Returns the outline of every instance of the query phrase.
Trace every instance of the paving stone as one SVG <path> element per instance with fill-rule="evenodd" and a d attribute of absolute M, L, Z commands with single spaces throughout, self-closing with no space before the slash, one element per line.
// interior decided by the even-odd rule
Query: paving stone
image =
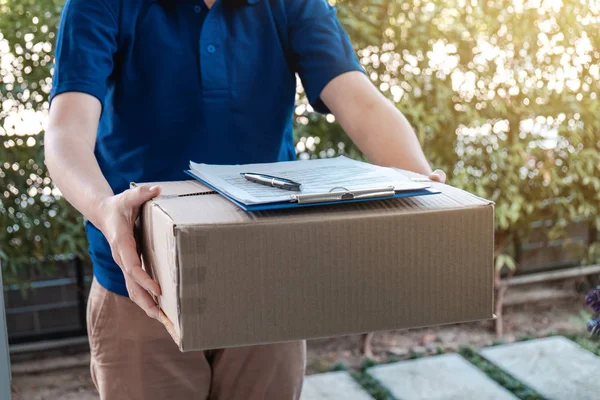
<path fill-rule="evenodd" d="M 600 358 L 582 348 L 573 342 L 563 337 L 551 337 L 523 342 L 486 348 L 480 352 L 483 356 L 500 367 L 519 380 L 526 384 L 549 400 L 563 400 L 567 399 L 580 400 L 596 399 L 600 398 Z"/>
<path fill-rule="evenodd" d="M 517 400 L 515 396 L 497 383 L 489 378 L 482 372 L 458 354 L 445 354 L 372 367 L 366 370 L 393 394 L 396 398 L 404 400 L 456 400 L 475 399 L 498 400 Z"/>
<path fill-rule="evenodd" d="M 305 379 L 300 400 L 373 400 L 372 398 L 347 372 L 339 371 L 308 376 Z"/>

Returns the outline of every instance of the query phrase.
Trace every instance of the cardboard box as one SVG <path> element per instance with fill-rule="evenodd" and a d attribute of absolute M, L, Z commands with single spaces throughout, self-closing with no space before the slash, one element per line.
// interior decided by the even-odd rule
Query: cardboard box
<path fill-rule="evenodd" d="M 144 268 L 159 282 L 162 290 L 158 303 L 172 324 L 170 332 L 182 351 L 209 349 L 444 324 L 493 318 L 494 209 L 492 203 L 447 185 L 434 184 L 443 193 L 430 196 L 288 210 L 248 213 L 196 181 L 162 183 L 163 195 L 143 205 L 139 230 Z"/>

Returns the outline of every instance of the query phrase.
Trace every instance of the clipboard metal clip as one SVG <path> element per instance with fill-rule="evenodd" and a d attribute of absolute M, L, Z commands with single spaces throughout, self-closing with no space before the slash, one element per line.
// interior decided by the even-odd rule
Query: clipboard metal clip
<path fill-rule="evenodd" d="M 331 191 L 327 193 L 311 194 L 295 194 L 291 195 L 291 201 L 296 202 L 299 204 L 316 203 L 331 202 L 364 199 L 371 199 L 393 197 L 396 193 L 393 186 L 383 188 L 367 189 L 363 189 L 351 191 L 343 187 L 338 187 L 331 189 Z"/>

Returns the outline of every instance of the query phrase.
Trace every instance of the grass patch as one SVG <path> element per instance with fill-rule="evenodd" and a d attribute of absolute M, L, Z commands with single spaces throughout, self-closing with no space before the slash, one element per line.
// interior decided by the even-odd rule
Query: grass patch
<path fill-rule="evenodd" d="M 467 347 L 459 349 L 459 354 L 486 374 L 487 376 L 495 381 L 512 393 L 520 399 L 525 400 L 545 400 L 545 398 L 525 384 L 514 378 L 506 372 L 494 364 L 484 358 L 471 348 L 465 348 Z"/>
<path fill-rule="evenodd" d="M 388 364 L 392 362 L 388 361 L 383 363 L 378 363 L 368 358 L 363 364 L 360 370 L 350 374 L 374 400 L 397 400 L 387 388 L 380 384 L 381 383 L 367 373 L 367 369 L 374 366 Z"/>
<path fill-rule="evenodd" d="M 539 336 L 529 335 L 520 335 L 517 339 L 516 341 L 518 342 L 522 342 L 534 340 L 539 338 Z M 549 335 L 547 336 L 551 336 L 553 335 Z"/>
<path fill-rule="evenodd" d="M 567 338 L 573 341 L 586 350 L 589 351 L 597 356 L 600 356 L 600 340 L 591 338 L 589 335 L 563 335 Z"/>
<path fill-rule="evenodd" d="M 345 371 L 348 369 L 346 365 L 343 363 L 337 363 L 331 368 L 330 368 L 328 372 L 332 372 Z"/>
<path fill-rule="evenodd" d="M 362 370 L 351 374 L 354 379 L 359 383 L 368 394 L 376 400 L 396 400 L 389 390 L 383 386 L 375 379 L 371 376 L 364 369 Z"/>
<path fill-rule="evenodd" d="M 324 372 L 328 372 L 347 371 L 360 386 L 372 397 L 376 400 L 397 400 L 392 394 L 375 379 L 369 375 L 366 371 L 369 368 L 377 365 L 381 365 L 398 361 L 397 357 L 396 359 L 382 363 L 378 363 L 370 359 L 365 360 L 360 370 L 352 372 L 345 363 L 338 363 Z"/>

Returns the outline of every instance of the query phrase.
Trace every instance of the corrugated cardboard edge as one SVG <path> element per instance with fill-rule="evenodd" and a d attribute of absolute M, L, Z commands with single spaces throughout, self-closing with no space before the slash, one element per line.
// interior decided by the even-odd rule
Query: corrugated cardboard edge
<path fill-rule="evenodd" d="M 396 325 L 390 325 L 382 327 L 374 331 L 386 331 L 394 329 L 417 329 L 421 327 L 453 324 L 487 320 L 495 318 L 493 312 L 494 304 L 493 290 L 489 290 L 491 302 L 485 301 L 485 307 L 481 307 L 482 311 L 480 317 L 442 322 L 431 324 L 414 325 L 400 328 Z M 181 351 L 187 351 L 206 350 L 216 347 L 214 346 L 197 347 L 188 340 L 190 331 L 189 327 L 184 319 L 182 323 L 182 335 L 183 341 L 180 346 Z M 470 209 L 479 213 L 483 213 L 493 219 L 493 208 L 491 203 L 484 205 L 477 205 L 469 207 L 464 207 L 465 210 Z M 225 348 L 243 346 L 250 346 L 275 342 L 269 342 L 249 341 L 244 343 L 218 345 L 219 348 Z M 300 340 L 307 339 L 309 340 L 335 336 L 333 335 L 310 336 L 309 335 L 288 336 L 285 340 Z M 431 210 L 424 210 L 414 214 L 423 215 L 430 214 L 433 212 L 441 213 L 452 212 L 453 209 L 435 211 Z M 259 220 L 252 223 L 253 226 L 260 225 L 267 225 L 277 224 L 277 222 L 270 220 Z M 491 272 L 494 263 L 490 262 L 481 265 L 487 265 L 490 271 L 488 283 L 493 287 L 493 275 Z M 194 229 L 199 227 L 199 225 L 188 226 L 180 226 L 176 229 L 180 232 L 186 233 L 186 229 Z M 300 220 L 288 221 L 291 223 L 300 222 L 308 224 L 315 219 L 304 219 Z M 356 330 L 343 333 L 348 335 L 365 333 L 367 331 L 361 330 Z M 361 217 L 370 219 L 373 215 Z M 215 227 L 214 223 L 209 226 Z M 486 236 L 489 241 L 489 236 Z"/>
<path fill-rule="evenodd" d="M 164 208 L 160 206 L 159 200 L 180 197 L 215 194 L 216 192 L 196 181 L 184 181 L 188 186 L 188 190 L 184 190 L 180 193 L 168 193 L 162 194 L 153 199 L 148 202 L 152 207 L 156 207 L 172 221 L 175 221 Z M 182 342 L 180 336 L 176 333 L 182 331 L 181 321 L 179 321 L 179 330 L 175 329 L 173 322 L 169 319 L 160 306 L 158 297 L 155 296 L 151 293 L 149 293 L 153 299 L 159 310 L 159 321 L 162 323 L 181 351 L 183 351 Z M 179 271 L 179 259 L 177 250 L 175 248 L 175 268 Z M 179 291 L 180 283 L 180 275 L 178 272 L 176 285 L 177 291 Z M 132 181 L 129 186 L 132 188 L 139 187 L 140 185 Z M 177 309 L 179 315 L 180 313 L 180 300 L 178 296 L 177 301 Z M 152 183 L 144 183 L 143 186 L 152 186 Z M 175 235 L 176 226 L 174 222 L 174 230 L 173 234 Z"/>
<path fill-rule="evenodd" d="M 489 312 L 479 318 L 448 322 L 443 322 L 437 325 L 445 325 L 465 323 L 492 319 L 496 319 L 494 312 L 494 294 L 491 290 L 491 307 Z M 176 235 L 194 230 L 217 226 L 220 224 L 179 224 L 174 227 L 176 231 Z M 491 210 L 492 220 L 494 217 L 494 203 L 483 199 L 487 203 L 462 207 L 465 209 L 484 209 Z M 203 348 L 190 347 L 189 343 L 184 339 L 176 342 L 181 352 L 204 350 L 209 350 L 209 347 Z M 320 222 L 322 219 L 318 217 L 304 217 L 288 220 L 287 223 L 292 224 L 297 222 L 302 223 Z M 280 220 L 270 220 L 253 220 L 252 226 L 260 225 L 265 226 L 281 224 Z M 440 210 L 420 210 L 414 214 L 423 215 L 434 213 L 450 213 L 456 210 L 452 208 Z M 367 219 L 372 218 L 372 215 L 356 215 L 352 216 L 344 215 L 338 217 L 332 214 L 332 219 Z M 312 336 L 308 337 L 301 336 L 287 339 L 289 340 L 312 340 L 325 338 L 330 336 Z M 179 330 L 183 339 L 186 337 L 185 321 L 180 319 Z M 177 241 L 177 269 L 179 266 L 180 241 Z M 249 346 L 267 344 L 262 342 L 249 342 L 242 345 Z M 418 329 L 433 325 L 426 325 L 412 326 L 404 329 Z M 395 325 L 387 328 L 378 330 L 382 332 L 399 328 Z M 360 331 L 346 333 L 347 335 L 362 334 L 368 332 Z M 238 344 L 219 346 L 223 348 L 238 347 Z M 237 221 L 227 225 L 247 224 L 247 222 L 241 222 Z M 495 282 L 492 275 L 491 282 L 492 288 Z M 180 281 L 178 281 L 178 292 L 181 290 Z M 181 271 L 178 278 L 181 279 Z M 178 303 L 181 299 L 177 299 Z"/>
<path fill-rule="evenodd" d="M 413 330 L 430 328 L 434 325 L 419 325 L 406 328 L 397 329 L 397 326 L 392 326 L 374 331 L 352 331 L 339 336 L 352 336 L 365 334 L 369 333 L 388 332 L 402 330 Z M 497 315 L 493 314 L 491 317 L 484 317 L 472 319 L 467 319 L 449 322 L 446 322 L 435 325 L 441 327 L 461 324 L 465 324 L 497 319 Z M 242 345 L 237 344 L 233 345 L 221 345 L 219 349 L 235 348 L 253 346 L 261 346 L 266 344 L 279 343 L 283 342 L 272 342 L 268 343 L 258 342 L 249 342 Z M 299 341 L 304 340 L 308 341 L 313 340 L 327 339 L 333 336 L 313 336 L 309 337 L 299 336 L 297 337 L 289 337 L 285 342 Z M 195 347 L 191 349 L 186 348 L 182 346 L 179 346 L 180 351 L 185 352 L 199 351 L 214 350 L 214 348 L 199 348 Z"/>
<path fill-rule="evenodd" d="M 150 200 L 151 203 L 156 206 L 172 220 L 174 220 L 165 209 L 160 205 L 159 201 L 166 199 L 173 198 L 197 196 L 203 195 L 216 194 L 215 191 L 197 181 L 191 180 L 179 182 L 182 183 L 180 190 L 166 191 L 163 190 L 160 195 Z M 150 183 L 138 184 L 132 181 L 129 186 L 133 188 L 141 185 L 145 186 L 160 185 L 160 183 Z"/>
<path fill-rule="evenodd" d="M 495 202 L 491 200 L 478 196 L 474 194 L 458 188 L 448 185 L 444 183 L 434 182 L 432 185 L 433 188 L 440 187 L 450 187 L 455 190 L 459 190 L 473 198 L 478 200 L 482 202 L 482 204 L 474 207 L 492 207 L 492 217 L 495 221 Z M 493 320 L 497 319 L 496 313 L 494 315 L 495 307 L 495 295 L 493 290 L 492 293 L 492 303 L 491 301 L 492 307 L 492 311 L 491 315 Z M 495 244 L 495 228 L 492 232 L 494 236 L 493 241 Z M 492 277 L 492 287 L 495 287 L 495 283 Z"/>
<path fill-rule="evenodd" d="M 474 207 L 492 207 L 492 218 L 496 219 L 495 218 L 495 202 L 476 195 L 472 193 L 466 191 L 446 184 L 445 183 L 433 182 L 432 186 L 434 189 L 442 187 L 451 187 L 452 189 L 459 190 L 473 198 L 478 200 L 482 202 L 482 204 Z M 492 320 L 498 319 L 495 313 L 494 315 L 495 307 L 495 296 L 492 290 L 492 303 L 491 301 L 492 307 Z M 494 279 L 492 277 L 492 287 L 496 286 L 495 285 Z M 493 240 L 495 243 L 495 229 L 493 231 L 494 236 Z M 439 191 L 443 192 L 442 190 Z"/>

